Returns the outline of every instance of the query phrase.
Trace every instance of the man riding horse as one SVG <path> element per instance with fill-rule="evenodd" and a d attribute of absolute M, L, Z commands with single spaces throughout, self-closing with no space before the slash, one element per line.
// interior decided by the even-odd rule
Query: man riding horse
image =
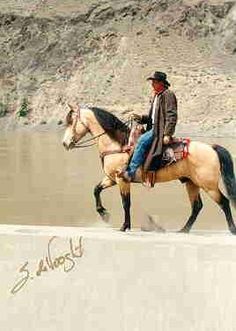
<path fill-rule="evenodd" d="M 110 217 L 107 209 L 102 205 L 101 192 L 117 184 L 120 191 L 124 213 L 124 221 L 121 227 L 121 231 L 131 230 L 131 216 L 130 212 L 131 202 L 131 184 L 119 176 L 119 172 L 129 161 L 129 151 L 127 151 L 127 140 L 130 135 L 130 128 L 113 114 L 101 108 L 95 107 L 83 107 L 75 108 L 71 106 L 66 118 L 66 128 L 63 140 L 63 145 L 66 150 L 85 147 L 96 144 L 102 161 L 104 176 L 94 189 L 94 194 L 97 211 L 104 221 Z M 236 208 L 236 181 L 232 156 L 227 149 L 216 144 L 212 145 L 195 141 L 188 141 L 187 153 L 174 162 L 157 168 L 154 172 L 153 183 L 162 183 L 181 179 L 185 184 L 191 205 L 191 213 L 180 232 L 189 232 L 203 207 L 201 196 L 201 191 L 205 191 L 219 206 L 224 212 L 228 227 L 232 234 L 236 234 L 236 228 L 231 210 L 230 201 Z M 177 102 L 174 93 L 167 89 L 170 85 L 167 80 L 166 74 L 157 71 L 150 79 L 155 93 L 149 115 L 139 117 L 140 121 L 147 124 L 147 132 L 140 139 L 126 173 L 128 180 L 135 174 L 134 183 L 142 183 L 147 169 L 153 169 L 151 162 L 156 155 L 162 160 L 162 147 L 165 151 L 163 144 L 168 144 L 174 132 L 177 119 Z M 219 186 L 222 177 L 228 196 L 224 195 Z M 138 165 L 143 164 L 148 149 L 149 153 L 145 165 L 137 170 Z M 92 137 L 86 140 L 82 140 L 89 132 Z"/>
<path fill-rule="evenodd" d="M 151 80 L 154 96 L 151 103 L 151 107 L 148 115 L 141 116 L 136 114 L 132 117 L 142 124 L 147 124 L 147 130 L 139 139 L 135 148 L 134 152 L 127 169 L 119 175 L 129 182 L 133 179 L 138 168 L 144 163 L 144 171 L 149 170 L 154 158 L 161 158 L 163 148 L 163 144 L 169 144 L 174 133 L 177 120 L 177 100 L 175 94 L 169 88 L 170 84 L 167 80 L 167 75 L 163 72 L 156 71 L 153 75 L 146 80 Z"/>

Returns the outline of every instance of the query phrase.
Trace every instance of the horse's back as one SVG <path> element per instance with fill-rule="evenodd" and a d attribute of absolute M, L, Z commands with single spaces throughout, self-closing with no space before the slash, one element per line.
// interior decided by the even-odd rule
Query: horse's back
<path fill-rule="evenodd" d="M 216 153 L 210 144 L 198 141 L 190 141 L 188 148 L 188 156 L 185 158 L 161 169 L 157 171 L 156 176 L 156 182 L 162 182 L 169 181 L 184 177 L 192 179 L 194 181 L 203 177 L 212 180 L 212 176 L 216 176 L 219 171 L 219 161 Z"/>

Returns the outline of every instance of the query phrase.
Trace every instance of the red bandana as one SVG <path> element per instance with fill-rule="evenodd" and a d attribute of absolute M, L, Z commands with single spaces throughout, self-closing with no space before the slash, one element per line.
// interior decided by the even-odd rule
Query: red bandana
<path fill-rule="evenodd" d="M 159 95 L 161 93 L 165 90 L 165 86 L 164 85 L 160 85 L 154 89 L 155 94 Z"/>

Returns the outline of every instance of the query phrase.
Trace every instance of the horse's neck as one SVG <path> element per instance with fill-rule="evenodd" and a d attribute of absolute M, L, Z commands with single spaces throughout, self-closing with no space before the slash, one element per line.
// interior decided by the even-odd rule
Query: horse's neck
<path fill-rule="evenodd" d="M 100 153 L 104 153 L 104 152 L 116 150 L 121 149 L 121 144 L 111 139 L 109 135 L 106 133 L 104 133 L 104 130 L 98 122 L 95 117 L 92 111 L 87 111 L 84 115 L 86 125 L 89 129 L 91 133 L 94 138 L 99 137 L 96 139 L 98 148 Z"/>
<path fill-rule="evenodd" d="M 117 142 L 111 139 L 108 135 L 109 134 L 104 134 L 100 138 L 99 137 L 97 142 L 98 148 L 100 153 L 109 152 L 107 151 L 121 150 L 121 145 Z"/>

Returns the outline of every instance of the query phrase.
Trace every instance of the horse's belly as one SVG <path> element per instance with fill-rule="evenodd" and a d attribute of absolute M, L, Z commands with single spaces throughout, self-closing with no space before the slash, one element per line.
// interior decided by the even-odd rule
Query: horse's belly
<path fill-rule="evenodd" d="M 189 173 L 188 175 L 186 164 L 186 160 L 181 160 L 176 163 L 169 166 L 167 166 L 161 169 L 156 172 L 156 182 L 165 182 L 179 179 L 181 177 L 188 177 Z"/>
<path fill-rule="evenodd" d="M 169 166 L 167 166 L 161 169 L 156 172 L 156 182 L 166 182 L 179 179 L 181 177 L 189 177 L 188 168 L 186 160 L 182 160 Z M 142 181 L 142 172 L 140 168 L 137 173 L 136 180 L 141 181 Z"/>

